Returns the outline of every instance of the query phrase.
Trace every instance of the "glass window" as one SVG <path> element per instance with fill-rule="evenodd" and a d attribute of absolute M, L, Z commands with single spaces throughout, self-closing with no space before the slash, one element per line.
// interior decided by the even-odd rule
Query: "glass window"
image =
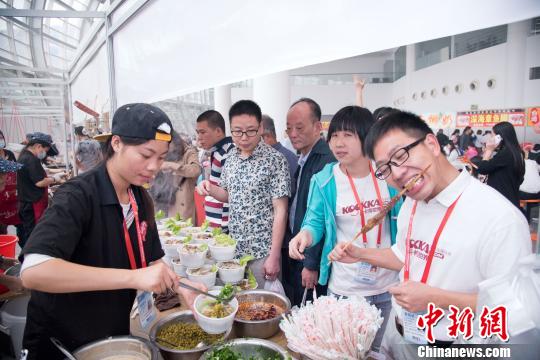
<path fill-rule="evenodd" d="M 398 48 L 394 54 L 394 74 L 394 81 L 397 80 L 406 75 L 406 46 L 402 46 Z"/>
<path fill-rule="evenodd" d="M 441 38 L 415 44 L 415 69 L 417 70 L 434 65 L 443 61 L 449 60 L 450 58 L 451 37 L 444 37 L 446 38 Z"/>
<path fill-rule="evenodd" d="M 483 29 L 454 36 L 454 43 L 455 51 L 454 56 L 457 57 L 504 43 L 507 41 L 507 25 L 504 25 L 495 27 Z"/>

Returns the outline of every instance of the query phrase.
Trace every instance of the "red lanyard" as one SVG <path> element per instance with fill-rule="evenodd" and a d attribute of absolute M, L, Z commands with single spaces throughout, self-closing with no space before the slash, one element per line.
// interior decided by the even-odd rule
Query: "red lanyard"
<path fill-rule="evenodd" d="M 447 210 L 438 228 L 432 243 L 430 249 L 424 270 L 421 280 L 422 283 L 426 283 L 428 278 L 433 259 L 440 236 L 461 195 L 459 195 L 457 199 L 453 202 Z M 410 277 L 410 242 L 412 230 L 412 226 L 418 202 L 415 201 L 412 209 L 407 233 L 405 245 L 405 254 L 404 277 L 404 281 L 408 281 Z"/>
<path fill-rule="evenodd" d="M 359 209 L 362 227 L 364 227 L 366 222 L 365 219 L 364 208 L 362 204 L 353 180 L 346 169 L 346 172 L 349 182 L 357 203 Z M 378 183 L 373 171 L 372 166 L 370 161 L 369 167 L 372 178 L 376 192 L 378 201 L 382 209 L 383 204 Z M 382 228 L 382 223 L 380 223 L 378 227 L 377 248 L 379 248 L 381 244 Z M 367 235 L 366 233 L 362 234 L 364 246 L 367 247 L 368 244 Z"/>
<path fill-rule="evenodd" d="M 143 268 L 147 266 L 144 250 L 143 243 L 138 214 L 138 208 L 131 187 L 128 190 L 129 199 L 134 215 L 136 229 L 138 241 L 139 251 L 141 262 Z M 125 241 L 131 268 L 133 270 L 137 269 L 137 265 L 135 260 L 134 253 L 130 237 L 125 218 L 124 218 L 123 222 L 124 232 Z"/>

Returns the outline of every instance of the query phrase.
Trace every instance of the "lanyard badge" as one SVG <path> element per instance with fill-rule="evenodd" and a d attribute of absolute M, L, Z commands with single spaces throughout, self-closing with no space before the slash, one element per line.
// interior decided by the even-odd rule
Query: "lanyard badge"
<path fill-rule="evenodd" d="M 419 329 L 417 325 L 417 321 L 418 317 L 424 315 L 425 311 L 415 313 L 407 311 L 403 309 L 403 318 L 404 338 L 408 341 L 415 344 L 428 344 L 423 330 Z M 430 248 L 428 256 L 421 280 L 422 283 L 427 283 L 427 281 L 436 249 L 440 236 L 448 221 L 448 220 L 461 196 L 460 194 L 457 199 L 453 202 L 447 210 L 438 228 Z M 408 281 L 410 278 L 410 251 L 411 253 L 410 243 L 412 231 L 412 227 L 418 202 L 415 201 L 412 209 L 407 232 L 405 246 L 406 244 L 404 271 L 404 282 Z"/>
<path fill-rule="evenodd" d="M 139 220 L 138 211 L 138 207 L 133 194 L 133 193 L 130 187 L 128 190 L 129 199 L 134 215 L 134 219 L 136 228 L 139 251 L 141 262 L 141 267 L 146 267 L 147 265 L 144 251 L 142 229 Z M 124 235 L 126 247 L 128 254 L 131 269 L 137 269 L 137 265 L 135 260 L 134 253 L 129 233 L 125 218 L 123 221 Z"/>

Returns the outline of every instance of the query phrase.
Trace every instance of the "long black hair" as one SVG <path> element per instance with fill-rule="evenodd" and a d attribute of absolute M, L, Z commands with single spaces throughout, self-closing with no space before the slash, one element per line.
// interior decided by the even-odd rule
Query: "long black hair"
<path fill-rule="evenodd" d="M 514 172 L 520 181 L 518 182 L 521 183 L 523 181 L 525 170 L 524 154 L 519 144 L 516 133 L 514 127 L 511 123 L 507 122 L 500 122 L 493 127 L 493 131 L 495 135 L 500 135 L 502 138 L 501 144 L 499 146 L 500 151 L 508 151 L 512 154 Z"/>
<path fill-rule="evenodd" d="M 146 221 L 149 227 L 151 228 L 155 226 L 155 217 L 154 205 L 152 200 L 148 193 L 144 188 L 140 187 L 140 191 L 142 198 L 144 208 L 147 215 Z M 119 136 L 121 142 L 126 145 L 131 146 L 137 146 L 143 144 L 151 140 L 139 138 Z M 104 156 L 103 160 L 105 163 L 111 159 L 112 159 L 115 154 L 115 152 L 112 146 L 112 135 L 107 140 L 105 145 Z"/>

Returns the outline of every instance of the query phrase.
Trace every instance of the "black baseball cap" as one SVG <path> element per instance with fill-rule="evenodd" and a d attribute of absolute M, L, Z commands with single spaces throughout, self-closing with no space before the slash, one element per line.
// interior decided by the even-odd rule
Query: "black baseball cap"
<path fill-rule="evenodd" d="M 29 145 L 37 144 L 41 144 L 42 146 L 49 147 L 49 149 L 47 152 L 47 156 L 55 156 L 59 154 L 59 152 L 54 143 L 51 136 L 47 134 L 40 132 L 33 132 L 35 133 L 27 134 L 28 144 Z"/>
<path fill-rule="evenodd" d="M 168 116 L 160 109 L 152 105 L 143 103 L 134 103 L 125 105 L 117 109 L 113 117 L 111 133 L 100 134 L 93 138 L 99 141 L 106 141 L 110 136 L 114 135 L 151 140 L 158 140 L 170 142 L 172 139 L 172 124 Z"/>

